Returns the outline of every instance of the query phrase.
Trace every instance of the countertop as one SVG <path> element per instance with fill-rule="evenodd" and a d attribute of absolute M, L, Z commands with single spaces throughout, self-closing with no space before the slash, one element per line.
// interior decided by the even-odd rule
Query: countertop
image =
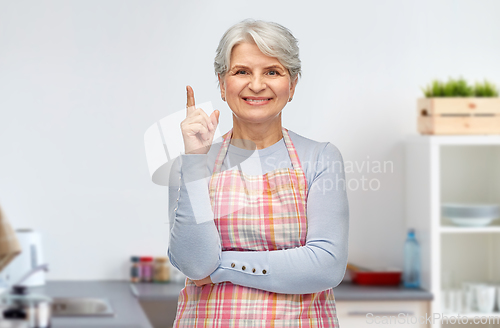
<path fill-rule="evenodd" d="M 185 283 L 173 282 L 165 284 L 142 283 L 132 284 L 127 281 L 48 281 L 45 286 L 30 288 L 30 292 L 44 294 L 54 297 L 88 297 L 105 298 L 109 300 L 115 313 L 114 317 L 74 318 L 52 318 L 52 328 L 144 328 L 153 328 L 140 305 L 139 301 L 171 301 L 175 303 L 181 290 Z M 347 282 L 343 282 L 333 290 L 336 301 L 370 301 L 374 300 L 429 301 L 434 298 L 430 292 L 420 289 L 409 289 L 398 286 L 393 287 L 383 286 L 365 286 L 355 285 Z M 0 328 L 15 327 L 0 321 Z"/>
<path fill-rule="evenodd" d="M 336 301 L 360 301 L 383 300 L 390 300 L 413 301 L 417 300 L 428 301 L 433 300 L 433 295 L 428 291 L 421 289 L 411 289 L 400 286 L 368 286 L 356 285 L 349 282 L 343 282 L 334 289 L 334 294 Z M 145 283 L 131 284 L 130 287 L 134 295 L 141 300 L 164 300 L 166 301 L 177 300 L 179 293 L 184 286 L 184 283 L 173 282 L 165 284 L 149 284 Z"/>
<path fill-rule="evenodd" d="M 101 317 L 85 318 L 87 317 L 52 318 L 52 328 L 152 328 L 152 327 L 141 307 L 138 300 L 130 291 L 130 283 L 127 281 L 48 281 L 44 287 L 34 287 L 30 288 L 30 293 L 45 294 L 52 297 L 87 297 L 104 298 L 109 300 L 114 311 L 114 316 L 110 317 Z M 15 327 L 6 324 L 5 322 L 0 322 L 0 328 L 7 327 Z"/>

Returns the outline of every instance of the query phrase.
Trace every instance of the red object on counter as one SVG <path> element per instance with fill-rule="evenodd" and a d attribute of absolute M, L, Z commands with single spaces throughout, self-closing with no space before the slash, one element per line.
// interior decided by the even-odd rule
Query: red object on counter
<path fill-rule="evenodd" d="M 401 281 L 401 277 L 402 273 L 401 271 L 356 271 L 350 270 L 350 275 L 353 283 L 361 285 L 399 285 Z"/>
<path fill-rule="evenodd" d="M 144 282 L 152 282 L 153 280 L 153 257 L 140 257 L 141 277 L 141 281 Z"/>

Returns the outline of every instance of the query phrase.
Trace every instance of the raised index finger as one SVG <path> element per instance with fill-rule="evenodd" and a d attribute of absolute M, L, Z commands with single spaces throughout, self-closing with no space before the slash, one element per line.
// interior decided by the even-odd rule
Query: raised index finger
<path fill-rule="evenodd" d="M 194 92 L 191 86 L 187 85 L 189 86 L 186 86 L 187 94 L 187 103 L 186 107 L 189 108 L 195 106 L 195 103 Z"/>

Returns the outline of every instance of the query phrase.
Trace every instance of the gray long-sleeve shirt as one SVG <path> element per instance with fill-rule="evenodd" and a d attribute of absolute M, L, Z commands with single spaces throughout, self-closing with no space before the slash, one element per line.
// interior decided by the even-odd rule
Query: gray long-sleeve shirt
<path fill-rule="evenodd" d="M 290 137 L 295 147 L 305 174 L 308 186 L 307 205 L 307 226 L 306 245 L 289 249 L 269 251 L 221 251 L 221 244 L 210 202 L 208 183 L 213 170 L 215 159 L 221 147 L 222 139 L 216 140 L 207 154 L 197 154 L 181 155 L 175 162 L 170 173 L 169 200 L 170 235 L 168 254 L 171 263 L 188 277 L 197 280 L 210 276 L 213 283 L 228 281 L 236 284 L 279 293 L 294 294 L 307 294 L 321 291 L 339 285 L 344 275 L 347 262 L 348 242 L 349 212 L 343 161 L 340 151 L 331 143 L 312 141 L 289 130 Z M 261 175 L 279 168 L 292 168 L 290 158 L 283 139 L 266 148 L 254 151 L 243 149 L 230 144 L 221 170 L 236 169 L 251 175 Z M 242 266 L 251 269 L 243 271 Z"/>

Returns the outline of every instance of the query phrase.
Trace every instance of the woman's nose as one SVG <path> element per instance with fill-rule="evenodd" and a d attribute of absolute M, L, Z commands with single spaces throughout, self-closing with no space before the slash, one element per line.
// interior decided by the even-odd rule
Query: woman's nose
<path fill-rule="evenodd" d="M 248 86 L 250 90 L 251 90 L 255 93 L 258 93 L 265 89 L 267 87 L 263 78 L 259 76 L 253 76 Z"/>

